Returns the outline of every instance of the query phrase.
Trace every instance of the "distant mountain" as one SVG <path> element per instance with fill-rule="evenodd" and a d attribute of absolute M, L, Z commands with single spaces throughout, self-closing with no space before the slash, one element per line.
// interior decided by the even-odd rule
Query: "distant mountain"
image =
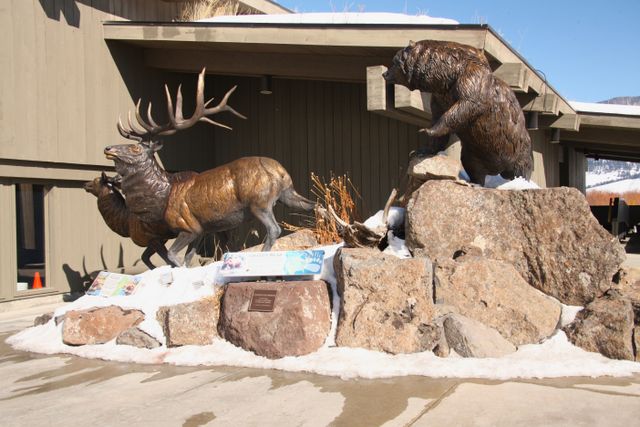
<path fill-rule="evenodd" d="M 640 96 L 624 96 L 620 97 L 615 97 L 608 100 L 602 101 L 598 103 L 607 104 L 631 105 L 640 105 Z"/>
<path fill-rule="evenodd" d="M 588 158 L 588 168 L 586 176 L 586 186 L 588 189 L 594 187 L 624 180 L 640 178 L 640 163 L 609 160 L 597 160 Z"/>

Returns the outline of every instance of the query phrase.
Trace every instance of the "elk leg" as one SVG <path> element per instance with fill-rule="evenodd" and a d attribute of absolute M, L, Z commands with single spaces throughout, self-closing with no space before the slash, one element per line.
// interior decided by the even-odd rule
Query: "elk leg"
<path fill-rule="evenodd" d="M 275 241 L 279 236 L 281 232 L 281 229 L 277 222 L 271 209 L 263 208 L 251 207 L 251 211 L 258 220 L 265 226 L 267 234 L 262 250 L 263 251 L 269 251 L 273 245 Z"/>
<path fill-rule="evenodd" d="M 180 233 L 171 246 L 168 251 L 167 255 L 170 260 L 173 267 L 177 267 L 182 265 L 182 264 L 177 256 L 177 252 L 178 252 L 187 246 L 199 236 L 198 234 L 187 232 L 180 232 Z"/>
<path fill-rule="evenodd" d="M 150 248 L 152 246 L 155 251 L 163 260 L 167 265 L 175 266 L 170 259 L 169 259 L 167 250 L 165 244 L 166 244 L 166 240 L 161 240 L 163 241 L 154 241 L 150 243 Z"/>
<path fill-rule="evenodd" d="M 143 252 L 141 256 L 141 259 L 146 266 L 151 270 L 155 269 L 156 268 L 152 262 L 151 263 L 150 258 L 156 251 L 150 246 L 148 246 Z"/>
<path fill-rule="evenodd" d="M 187 252 L 185 256 L 184 262 L 185 266 L 189 266 L 194 255 L 196 254 L 198 249 L 201 245 L 204 238 L 204 236 L 199 236 L 199 237 L 188 245 Z"/>

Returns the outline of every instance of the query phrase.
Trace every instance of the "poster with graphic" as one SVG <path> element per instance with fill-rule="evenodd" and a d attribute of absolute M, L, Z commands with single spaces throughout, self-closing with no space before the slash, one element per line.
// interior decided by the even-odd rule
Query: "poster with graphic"
<path fill-rule="evenodd" d="M 305 250 L 303 251 L 285 251 L 263 252 L 240 252 L 226 253 L 223 258 L 223 264 L 221 268 L 221 274 L 225 277 L 257 277 L 280 276 L 307 276 L 320 274 L 322 269 L 324 258 L 324 250 Z"/>
<path fill-rule="evenodd" d="M 119 296 L 126 296 L 134 294 L 142 276 L 136 275 L 137 276 L 101 271 L 85 294 L 89 295 L 106 297 Z"/>

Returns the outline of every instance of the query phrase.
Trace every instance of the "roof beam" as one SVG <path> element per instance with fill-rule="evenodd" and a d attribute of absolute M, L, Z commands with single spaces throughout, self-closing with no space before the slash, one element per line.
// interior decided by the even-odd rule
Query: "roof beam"
<path fill-rule="evenodd" d="M 403 27 L 401 32 L 396 26 L 329 25 L 325 26 L 311 25 L 262 25 L 187 23 L 165 23 L 158 25 L 116 22 L 108 22 L 103 24 L 104 40 L 113 40 L 148 43 L 159 42 L 203 43 L 236 43 L 261 45 L 343 47 L 386 48 L 399 49 L 407 45 L 408 41 L 425 39 L 454 41 L 479 48 L 483 46 L 486 28 L 463 28 L 443 25 Z"/>
<path fill-rule="evenodd" d="M 609 127 L 619 129 L 619 128 L 634 129 L 640 129 L 640 117 L 634 116 L 622 116 L 601 114 L 597 115 L 593 115 L 580 113 L 582 123 L 586 126 L 595 127 Z"/>
<path fill-rule="evenodd" d="M 516 92 L 526 93 L 529 91 L 528 82 L 529 80 L 527 74 L 526 66 L 521 63 L 503 63 L 492 73 L 506 83 Z"/>
<path fill-rule="evenodd" d="M 426 100 L 419 91 L 410 91 L 406 88 L 398 85 L 393 85 L 393 94 L 388 90 L 389 86 L 381 75 L 388 69 L 384 66 L 372 66 L 367 68 L 367 110 L 393 119 L 423 127 L 427 125 L 431 116 L 430 111 L 421 110 L 429 105 Z"/>
<path fill-rule="evenodd" d="M 573 141 L 578 144 L 583 143 L 601 144 L 612 149 L 617 146 L 633 147 L 636 150 L 640 150 L 640 132 L 631 130 L 620 129 L 613 132 L 609 129 L 603 128 L 599 128 L 585 127 L 583 121 L 579 132 L 564 132 L 562 135 L 562 141 Z"/>
<path fill-rule="evenodd" d="M 208 50 L 159 49 L 146 49 L 145 54 L 145 64 L 151 67 L 178 72 L 199 72 L 203 67 L 207 67 L 207 72 L 211 74 L 245 75 L 249 76 L 270 75 L 284 78 L 303 79 L 314 79 L 331 81 L 362 82 L 366 79 L 365 69 L 369 66 L 383 62 L 386 58 L 354 56 L 271 53 L 253 53 L 249 55 L 236 52 L 219 52 Z"/>
<path fill-rule="evenodd" d="M 526 85 L 528 89 L 527 93 L 534 92 L 541 95 L 545 90 L 552 93 L 558 98 L 557 103 L 557 110 L 554 114 L 561 112 L 565 114 L 574 114 L 575 112 L 571 106 L 552 88 L 535 71 L 532 67 L 528 64 L 504 42 L 491 31 L 487 31 L 483 48 L 489 56 L 502 64 L 511 63 L 522 63 L 527 69 L 527 81 Z"/>
<path fill-rule="evenodd" d="M 405 87 L 398 85 L 393 85 L 394 105 L 395 108 L 415 116 L 423 118 L 425 122 L 430 121 L 432 116 L 430 104 L 431 100 L 431 94 L 422 92 L 415 90 L 412 91 Z"/>
<path fill-rule="evenodd" d="M 581 119 L 580 115 L 576 114 L 562 114 L 558 116 L 548 115 L 541 115 L 539 118 L 539 126 L 543 128 L 560 129 L 565 130 L 576 131 L 580 131 Z"/>
<path fill-rule="evenodd" d="M 548 114 L 558 115 L 560 111 L 560 98 L 556 95 L 552 93 L 548 93 L 534 98 L 521 107 L 526 111 L 535 111 Z"/>

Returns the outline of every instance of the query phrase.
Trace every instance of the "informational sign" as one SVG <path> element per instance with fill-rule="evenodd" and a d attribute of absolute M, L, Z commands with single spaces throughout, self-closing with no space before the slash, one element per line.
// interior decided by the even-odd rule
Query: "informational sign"
<path fill-rule="evenodd" d="M 106 297 L 119 296 L 126 296 L 134 294 L 141 279 L 141 276 L 137 276 L 101 271 L 85 294 L 89 295 Z"/>
<path fill-rule="evenodd" d="M 277 294 L 277 290 L 263 290 L 257 289 L 253 291 L 253 292 L 248 311 L 267 312 L 274 312 L 275 301 Z"/>
<path fill-rule="evenodd" d="M 226 253 L 223 258 L 223 264 L 221 268 L 221 274 L 225 277 L 257 277 L 280 276 L 309 276 L 321 273 L 324 257 L 324 250 L 305 250 L 303 251 L 285 251 L 263 252 L 242 252 Z"/>

